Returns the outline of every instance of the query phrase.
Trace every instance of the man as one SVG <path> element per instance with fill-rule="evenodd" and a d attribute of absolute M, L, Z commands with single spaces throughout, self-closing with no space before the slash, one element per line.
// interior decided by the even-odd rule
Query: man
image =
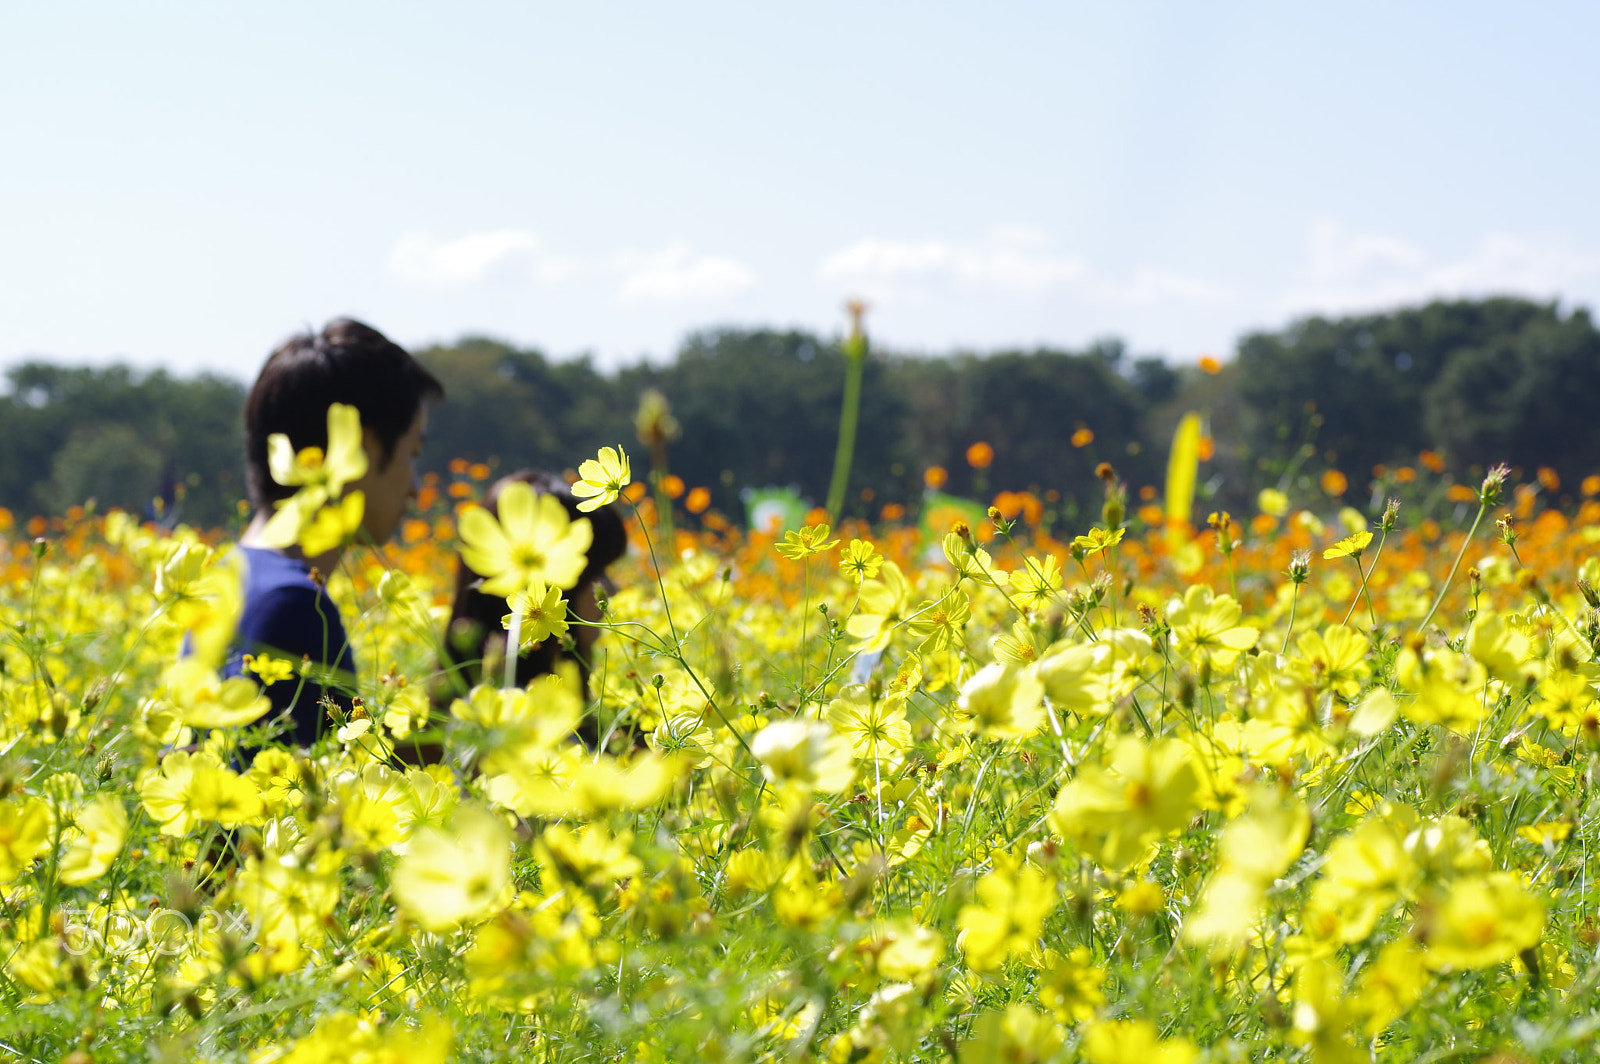
<path fill-rule="evenodd" d="M 297 453 L 308 447 L 328 448 L 328 409 L 334 402 L 353 406 L 359 414 L 368 471 L 344 490 L 364 492 L 365 502 L 359 537 L 379 545 L 393 534 L 417 490 L 416 462 L 424 441 L 429 403 L 443 399 L 443 385 L 405 350 L 362 322 L 343 318 L 330 321 L 319 333 L 293 336 L 270 355 L 247 398 L 244 412 L 248 485 L 255 513 L 239 542 L 248 565 L 243 609 L 226 673 L 242 674 L 245 653 L 288 660 L 300 674 L 302 662 L 309 658 L 316 678 L 334 677 L 327 686 L 301 676 L 268 685 L 276 717 L 291 725 L 294 743 L 307 747 L 316 741 L 327 722 L 320 704 L 326 692 L 341 700 L 355 689 L 355 665 L 342 621 L 322 583 L 340 561 L 342 546 L 308 559 L 298 547 L 268 546 L 266 529 L 277 502 L 294 494 L 294 488 L 274 482 L 270 471 L 268 439 L 274 434 L 284 433 Z"/>

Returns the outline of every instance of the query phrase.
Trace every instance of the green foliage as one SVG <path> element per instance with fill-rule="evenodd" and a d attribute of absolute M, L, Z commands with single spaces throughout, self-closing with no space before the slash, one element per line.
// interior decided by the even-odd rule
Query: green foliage
<path fill-rule="evenodd" d="M 1485 466 L 1502 460 L 1525 468 L 1550 465 L 1569 483 L 1600 469 L 1600 439 L 1594 434 L 1594 398 L 1600 395 L 1600 337 L 1585 310 L 1561 319 L 1553 312 L 1531 318 L 1516 333 L 1492 335 L 1479 344 L 1457 352 L 1427 392 L 1425 428 L 1461 462 Z"/>
<path fill-rule="evenodd" d="M 1030 352 L 1004 352 L 986 356 L 966 354 L 947 359 L 904 360 L 895 367 L 897 385 L 906 390 L 913 415 L 904 426 L 907 457 L 924 465 L 937 463 L 950 471 L 952 488 L 959 493 L 983 494 L 980 483 L 990 490 L 1038 486 L 1085 498 L 1095 497 L 1094 468 L 1098 461 L 1111 460 L 1122 475 L 1144 482 L 1151 476 L 1143 423 L 1147 403 L 1134 387 L 1117 373 L 1115 361 L 1099 355 L 1041 349 Z M 982 474 L 967 467 L 965 448 L 981 439 L 995 450 L 994 464 Z M 1075 447 L 1071 437 L 1082 427 L 1094 433 L 1093 443 Z M 1155 457 L 1164 459 L 1165 447 L 1154 448 Z"/>
<path fill-rule="evenodd" d="M 1555 305 L 1502 297 L 1476 301 L 1434 302 L 1421 307 L 1339 319 L 1309 317 L 1280 332 L 1251 334 L 1240 343 L 1238 387 L 1244 406 L 1241 441 L 1262 468 L 1275 471 L 1291 463 L 1309 428 L 1323 461 L 1361 479 L 1376 464 L 1412 461 L 1423 448 L 1443 449 L 1458 468 L 1503 460 L 1595 469 L 1596 451 L 1567 452 L 1574 440 L 1565 434 L 1594 390 L 1583 391 L 1592 374 L 1582 362 L 1598 340 L 1586 312 L 1562 317 Z"/>
<path fill-rule="evenodd" d="M 230 521 L 243 494 L 241 408 L 245 389 L 236 382 L 208 374 L 179 379 L 162 371 L 141 374 L 127 367 L 71 368 L 32 362 L 9 369 L 0 403 L 0 505 L 20 513 L 56 512 L 93 498 L 102 509 L 114 506 L 145 514 L 157 494 L 181 495 L 177 516 L 192 523 L 214 526 Z"/>
<path fill-rule="evenodd" d="M 520 349 L 487 338 L 468 338 L 448 347 L 432 347 L 416 353 L 445 386 L 447 398 L 430 416 L 425 462 L 440 470 L 453 457 L 483 462 L 494 458 L 505 471 L 526 467 L 561 469 L 573 462 L 573 456 L 591 452 L 608 443 L 632 441 L 632 397 L 623 398 L 612 380 L 600 374 L 587 359 L 553 364 L 540 351 Z"/>

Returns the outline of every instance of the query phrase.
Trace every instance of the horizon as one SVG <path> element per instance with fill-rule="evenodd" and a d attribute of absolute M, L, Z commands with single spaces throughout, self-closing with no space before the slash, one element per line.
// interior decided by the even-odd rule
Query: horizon
<path fill-rule="evenodd" d="M 983 358 L 1004 354 L 1047 351 L 1076 355 L 1090 355 L 1098 343 L 1121 343 L 1124 360 L 1158 358 L 1175 368 L 1198 365 L 1202 359 L 1215 358 L 1225 367 L 1238 355 L 1237 345 L 1254 332 L 1280 333 L 1304 321 L 1319 317 L 1328 320 L 1391 314 L 1458 297 L 1438 297 L 1385 307 L 1329 314 L 1307 313 L 1276 326 L 1242 334 L 1225 350 L 1200 352 L 1181 362 L 1168 352 L 1136 349 L 1121 336 L 1109 334 L 1076 346 L 1049 343 L 981 348 L 955 346 L 943 351 L 892 347 L 872 336 L 870 327 L 866 331 L 875 354 L 902 359 L 938 359 L 968 356 Z M 692 326 L 665 356 L 642 355 L 632 360 L 601 360 L 591 351 L 553 353 L 540 347 L 481 332 L 466 331 L 453 339 L 401 345 L 415 354 L 435 349 L 447 350 L 474 342 L 498 344 L 523 353 L 537 354 L 551 364 L 589 361 L 605 377 L 642 365 L 662 366 L 674 363 L 697 334 L 725 331 L 799 332 L 826 343 L 843 343 L 847 329 L 824 332 L 797 325 L 777 326 L 754 324 Z M 161 371 L 183 379 L 208 374 L 231 379 L 248 388 L 255 375 L 254 368 L 240 376 L 227 367 L 198 366 L 185 368 L 159 364 L 145 365 L 126 358 L 67 360 L 43 354 L 0 363 L 0 395 L 9 394 L 9 383 L 2 376 L 14 368 L 37 363 L 67 369 L 129 369 L 142 376 Z M 1554 308 L 1563 319 L 1579 312 L 1593 316 L 1593 307 L 1561 300 L 1531 300 Z M 1530 298 L 1510 293 L 1490 293 L 1478 298 Z"/>

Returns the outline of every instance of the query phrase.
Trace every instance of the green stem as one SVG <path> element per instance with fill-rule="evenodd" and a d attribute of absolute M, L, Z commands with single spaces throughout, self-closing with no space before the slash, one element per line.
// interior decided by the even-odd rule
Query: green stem
<path fill-rule="evenodd" d="M 1293 586 L 1293 591 L 1291 601 L 1291 608 L 1280 654 L 1286 654 L 1292 634 L 1296 611 L 1298 595 L 1299 583 L 1295 582 Z"/>
<path fill-rule="evenodd" d="M 665 550 L 671 557 L 676 551 L 676 544 L 672 506 L 674 501 L 666 495 L 665 480 L 669 473 L 667 449 L 664 443 L 652 448 L 652 467 L 650 478 L 653 498 L 656 505 L 658 526 Z"/>
<path fill-rule="evenodd" d="M 1379 626 L 1367 587 L 1366 572 L 1362 566 L 1359 552 L 1351 556 L 1357 566 L 1360 579 L 1360 584 L 1345 617 L 1341 623 L 1347 625 L 1361 599 L 1365 592 L 1374 631 Z"/>
<path fill-rule="evenodd" d="M 826 508 L 831 521 L 837 522 L 842 513 L 856 438 L 866 354 L 864 342 L 853 339 L 846 344 L 845 353 L 847 368 L 835 460 Z"/>
<path fill-rule="evenodd" d="M 1450 570 L 1432 606 L 1419 626 L 1419 632 L 1424 631 L 1439 608 L 1456 573 L 1469 545 L 1489 507 L 1487 503 L 1483 502 L 1465 538 Z"/>

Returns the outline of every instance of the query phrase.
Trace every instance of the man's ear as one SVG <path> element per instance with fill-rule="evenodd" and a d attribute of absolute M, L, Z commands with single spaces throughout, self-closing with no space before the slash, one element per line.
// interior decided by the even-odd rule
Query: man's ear
<path fill-rule="evenodd" d="M 370 471 L 375 473 L 380 472 L 388 465 L 385 455 L 382 442 L 373 429 L 364 427 L 362 431 L 363 448 L 367 457 Z M 387 458 L 392 459 L 391 453 Z"/>

